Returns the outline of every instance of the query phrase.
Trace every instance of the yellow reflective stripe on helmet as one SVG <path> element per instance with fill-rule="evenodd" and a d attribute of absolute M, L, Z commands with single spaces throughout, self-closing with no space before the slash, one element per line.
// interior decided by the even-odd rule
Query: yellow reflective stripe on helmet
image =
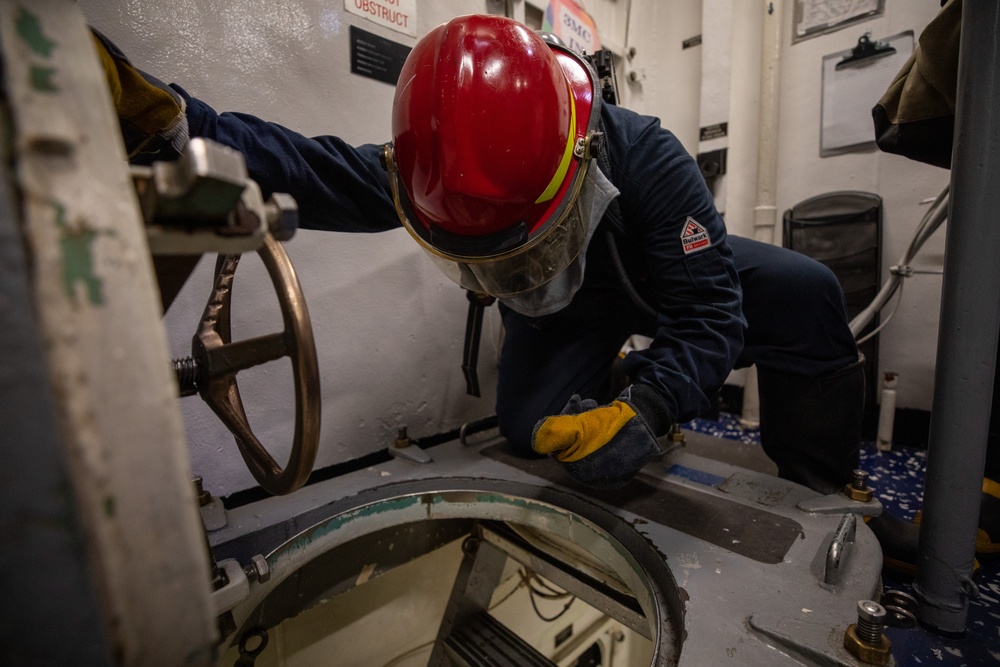
<path fill-rule="evenodd" d="M 575 100 L 570 89 L 571 115 L 571 119 L 567 142 L 561 161 L 551 181 L 541 195 L 535 200 L 535 204 L 541 203 L 552 199 L 556 194 L 561 186 L 569 167 L 572 156 L 575 143 L 576 125 L 576 115 Z"/>

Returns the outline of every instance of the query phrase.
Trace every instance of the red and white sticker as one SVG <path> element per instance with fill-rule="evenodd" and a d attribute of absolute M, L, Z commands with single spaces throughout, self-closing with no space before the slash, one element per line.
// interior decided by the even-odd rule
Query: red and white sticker
<path fill-rule="evenodd" d="M 711 246 L 711 240 L 706 229 L 694 219 L 689 216 L 686 221 L 680 237 L 684 254 L 689 254 L 705 248 Z"/>

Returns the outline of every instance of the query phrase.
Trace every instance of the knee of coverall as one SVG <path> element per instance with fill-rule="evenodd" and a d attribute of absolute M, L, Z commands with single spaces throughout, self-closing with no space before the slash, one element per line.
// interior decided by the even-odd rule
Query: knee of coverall
<path fill-rule="evenodd" d="M 833 271 L 820 262 L 790 250 L 775 248 L 766 260 L 740 274 L 744 297 L 743 309 L 748 323 L 744 349 L 736 367 L 742 367 L 756 363 L 759 367 L 792 374 L 815 376 L 838 370 L 857 361 L 858 350 L 849 326 L 843 289 Z"/>
<path fill-rule="evenodd" d="M 499 432 L 509 443 L 514 453 L 523 457 L 541 457 L 532 450 L 531 443 L 531 438 L 534 427 L 537 422 L 544 415 L 532 416 L 525 416 L 523 412 L 515 409 L 503 409 L 498 403 L 497 412 Z"/>

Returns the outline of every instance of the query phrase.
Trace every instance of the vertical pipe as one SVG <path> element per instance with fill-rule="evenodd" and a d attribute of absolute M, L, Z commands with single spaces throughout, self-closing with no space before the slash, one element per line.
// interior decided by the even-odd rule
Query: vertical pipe
<path fill-rule="evenodd" d="M 757 199 L 753 213 L 753 235 L 756 240 L 768 243 L 774 243 L 777 218 L 776 198 L 778 133 L 780 104 L 780 73 L 782 37 L 782 26 L 784 19 L 783 2 L 779 0 L 764 0 L 762 4 L 764 15 L 762 36 L 759 125 L 758 130 Z M 756 367 L 751 367 L 746 374 L 741 422 L 745 427 L 759 426 L 760 409 Z"/>
<path fill-rule="evenodd" d="M 764 17 L 762 40 L 760 96 L 760 112 L 758 134 L 757 201 L 754 210 L 754 239 L 768 243 L 774 243 L 774 230 L 777 220 L 776 196 L 778 132 L 780 101 L 780 57 L 782 42 L 783 3 L 779 0 L 763 0 Z"/>
<path fill-rule="evenodd" d="M 944 634 L 965 632 L 969 599 L 976 591 L 971 576 L 990 413 L 1000 314 L 1000 265 L 994 257 L 1000 242 L 1000 125 L 1000 80 L 994 74 L 1000 67 L 1000 3 L 978 0 L 964 2 L 958 77 L 956 120 L 951 179 L 952 196 L 948 227 L 936 375 L 917 576 L 914 586 L 918 599 L 918 617 L 926 625 Z"/>

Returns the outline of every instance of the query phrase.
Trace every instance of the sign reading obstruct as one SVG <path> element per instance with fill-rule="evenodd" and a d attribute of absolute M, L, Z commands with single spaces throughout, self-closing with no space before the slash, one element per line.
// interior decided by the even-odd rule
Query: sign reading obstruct
<path fill-rule="evenodd" d="M 416 37 L 416 0 L 344 0 L 345 11 L 367 18 L 380 25 Z"/>
<path fill-rule="evenodd" d="M 563 40 L 570 48 L 581 53 L 593 53 L 600 49 L 600 42 L 596 25 L 591 16 L 574 0 L 552 0 L 545 9 L 542 30 L 553 33 Z"/>

